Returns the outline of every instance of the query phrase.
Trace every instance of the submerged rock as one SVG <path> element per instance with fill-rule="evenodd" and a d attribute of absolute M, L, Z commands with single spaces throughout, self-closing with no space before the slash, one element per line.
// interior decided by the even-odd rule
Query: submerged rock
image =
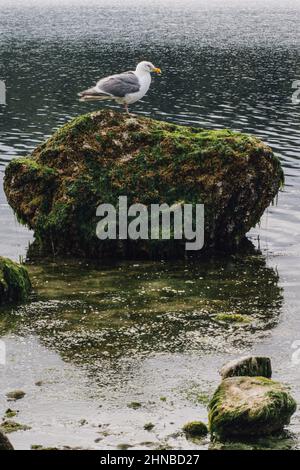
<path fill-rule="evenodd" d="M 35 252 L 62 256 L 71 255 L 100 258 L 105 256 L 124 257 L 138 257 L 179 256 L 185 254 L 185 240 L 120 240 L 100 241 L 96 235 L 96 226 L 100 219 L 96 215 L 96 208 L 103 203 L 109 203 L 118 208 L 119 196 L 128 196 L 128 206 L 138 202 L 146 205 L 167 203 L 170 207 L 175 204 L 205 204 L 205 249 L 230 250 L 237 247 L 245 235 L 260 219 L 264 211 L 276 196 L 283 181 L 283 175 L 279 160 L 274 155 L 271 149 L 257 138 L 228 130 L 207 130 L 172 124 L 141 117 L 132 117 L 109 110 L 98 112 L 77 117 L 57 131 L 51 138 L 35 149 L 31 156 L 14 160 L 7 166 L 4 187 L 9 202 L 20 220 L 35 232 Z"/>
<path fill-rule="evenodd" d="M 223 366 L 219 373 L 223 379 L 230 377 L 237 376 L 242 376 L 257 377 L 259 376 L 268 378 L 272 378 L 272 371 L 271 362 L 270 358 L 266 357 L 261 357 L 249 356 L 247 357 L 243 357 L 239 359 L 231 361 Z"/>
<path fill-rule="evenodd" d="M 144 428 L 146 430 L 150 432 L 155 426 L 153 423 L 149 422 L 150 423 L 145 423 Z"/>
<path fill-rule="evenodd" d="M 30 293 L 31 289 L 31 284 L 28 273 L 26 268 L 8 259 L 0 257 L 0 304 L 8 302 L 14 302 L 23 301 L 27 299 Z"/>
<path fill-rule="evenodd" d="M 22 399 L 27 394 L 24 391 L 20 390 L 14 390 L 12 391 L 7 393 L 6 396 L 9 401 L 14 401 Z"/>
<path fill-rule="evenodd" d="M 1 430 L 0 431 L 0 450 L 14 450 L 14 449 L 12 445 L 9 440 Z"/>
<path fill-rule="evenodd" d="M 182 429 L 184 433 L 188 436 L 193 437 L 203 437 L 207 435 L 208 433 L 208 429 L 204 422 L 198 421 L 192 421 L 194 422 L 189 422 L 184 425 Z"/>
<path fill-rule="evenodd" d="M 233 377 L 224 379 L 216 391 L 209 405 L 209 424 L 211 433 L 221 438 L 228 437 L 255 436 L 261 436 L 270 434 L 282 430 L 285 425 L 289 424 L 291 416 L 296 410 L 296 402 L 280 383 L 271 380 L 263 377 Z"/>

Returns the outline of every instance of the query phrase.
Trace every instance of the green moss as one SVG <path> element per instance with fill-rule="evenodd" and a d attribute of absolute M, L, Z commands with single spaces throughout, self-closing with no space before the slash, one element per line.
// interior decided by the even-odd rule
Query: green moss
<path fill-rule="evenodd" d="M 47 254 L 63 255 L 67 254 L 98 258 L 108 256 L 141 257 L 181 256 L 185 255 L 184 242 L 176 240 L 129 241 L 101 243 L 96 236 L 96 225 L 99 220 L 96 216 L 96 208 L 101 203 L 110 203 L 117 206 L 119 195 L 127 195 L 129 205 L 138 202 L 148 205 L 154 203 L 166 203 L 170 205 L 180 201 L 194 205 L 200 203 L 205 204 L 205 249 L 234 249 L 241 241 L 245 235 L 260 219 L 264 211 L 278 193 L 283 177 L 279 160 L 273 154 L 270 148 L 254 137 L 225 129 L 221 130 L 210 130 L 176 125 L 141 117 L 132 118 L 107 109 L 100 112 L 77 117 L 55 132 L 51 138 L 37 148 L 29 158 L 14 160 L 7 166 L 4 185 L 9 202 L 20 220 L 35 231 L 36 245 L 40 252 Z"/>
<path fill-rule="evenodd" d="M 294 400 L 280 383 L 271 380 L 263 377 L 233 377 L 223 380 L 221 384 L 216 391 L 209 405 L 209 425 L 211 433 L 223 438 L 229 436 L 241 437 L 239 436 L 266 435 L 283 429 L 284 425 L 288 424 L 292 415 L 296 409 L 296 404 Z"/>
<path fill-rule="evenodd" d="M 21 424 L 11 420 L 4 420 L 0 426 L 0 430 L 5 433 L 7 434 L 19 431 L 24 431 L 29 430 L 32 428 L 30 426 L 24 425 Z"/>
<path fill-rule="evenodd" d="M 207 435 L 208 433 L 208 429 L 206 425 L 203 422 L 199 421 L 192 421 L 194 422 L 189 422 L 184 425 L 182 429 L 184 433 L 188 436 L 193 437 L 202 437 Z"/>
<path fill-rule="evenodd" d="M 10 260 L 5 258 L 0 257 L 0 304 L 6 302 L 13 302 L 26 301 L 31 291 L 31 284 L 28 273 L 25 267 L 17 264 Z"/>
<path fill-rule="evenodd" d="M 16 416 L 18 412 L 18 411 L 10 409 L 11 408 L 8 408 L 5 413 L 5 418 L 12 418 Z"/>
<path fill-rule="evenodd" d="M 220 313 L 222 314 L 217 314 L 215 318 L 219 321 L 231 323 L 249 323 L 251 322 L 251 318 L 247 315 L 234 314 L 230 314 Z"/>
<path fill-rule="evenodd" d="M 208 405 L 210 401 L 210 396 L 208 394 L 204 393 L 198 393 L 196 397 L 198 403 L 200 403 L 204 405 Z"/>
<path fill-rule="evenodd" d="M 40 445 L 35 444 L 31 445 L 31 450 L 44 451 L 54 451 L 63 450 L 58 447 L 45 447 L 41 445 Z"/>
<path fill-rule="evenodd" d="M 127 407 L 135 410 L 136 410 L 142 407 L 141 403 L 137 402 L 132 402 L 128 404 Z"/>

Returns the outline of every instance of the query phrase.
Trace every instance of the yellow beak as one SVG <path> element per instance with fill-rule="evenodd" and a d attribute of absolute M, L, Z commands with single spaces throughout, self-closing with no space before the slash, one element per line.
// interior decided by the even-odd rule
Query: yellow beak
<path fill-rule="evenodd" d="M 161 73 L 161 69 L 159 68 L 155 68 L 154 67 L 153 72 L 160 74 Z"/>

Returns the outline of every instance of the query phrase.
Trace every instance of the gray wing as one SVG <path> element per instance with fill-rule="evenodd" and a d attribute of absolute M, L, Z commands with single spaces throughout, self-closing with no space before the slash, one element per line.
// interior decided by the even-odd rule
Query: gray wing
<path fill-rule="evenodd" d="M 128 94 L 138 92 L 140 89 L 140 84 L 138 79 L 136 75 L 132 72 L 127 72 L 115 75 L 102 79 L 97 83 L 96 87 L 99 91 L 113 96 L 120 97 L 124 97 Z"/>

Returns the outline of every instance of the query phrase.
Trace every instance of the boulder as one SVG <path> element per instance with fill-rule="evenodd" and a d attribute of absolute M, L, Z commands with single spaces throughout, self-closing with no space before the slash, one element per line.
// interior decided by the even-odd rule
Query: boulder
<path fill-rule="evenodd" d="M 283 181 L 283 172 L 279 161 L 270 148 L 256 137 L 228 130 L 209 130 L 177 125 L 142 117 L 133 117 L 110 110 L 104 110 L 99 112 L 80 116 L 63 126 L 49 139 L 35 149 L 31 155 L 11 161 L 6 170 L 4 186 L 8 201 L 19 219 L 36 233 L 33 254 L 101 258 L 106 256 L 132 258 L 180 257 L 185 255 L 185 240 L 176 240 L 172 231 L 170 240 L 153 239 L 149 240 L 99 240 L 96 235 L 96 226 L 100 220 L 95 211 L 100 204 L 109 203 L 118 208 L 119 196 L 127 196 L 128 207 L 134 203 L 141 203 L 148 207 L 152 204 L 167 204 L 171 206 L 205 204 L 205 240 L 204 251 L 219 249 L 226 251 L 235 249 L 241 242 L 249 230 L 258 223 L 263 213 L 276 196 Z M 192 217 L 195 223 L 195 209 Z"/>
<path fill-rule="evenodd" d="M 28 297 L 31 291 L 31 284 L 28 273 L 25 267 L 14 262 L 8 259 L 0 257 L 0 305 L 7 302 L 14 302 L 25 301 Z"/>
<path fill-rule="evenodd" d="M 272 376 L 271 360 L 267 357 L 262 357 L 249 356 L 231 361 L 223 366 L 221 370 L 220 369 L 220 374 L 223 379 L 230 377 L 237 376 L 244 376 L 255 377 L 259 376 L 269 378 L 273 377 Z"/>
<path fill-rule="evenodd" d="M 0 450 L 14 450 L 12 445 L 8 439 L 2 431 L 0 429 Z"/>
<path fill-rule="evenodd" d="M 216 391 L 209 405 L 209 425 L 211 433 L 219 438 L 251 436 L 262 436 L 271 434 L 282 430 L 285 425 L 289 424 L 291 416 L 296 410 L 296 403 L 284 387 L 279 383 L 263 377 L 233 377 L 224 379 Z"/>

